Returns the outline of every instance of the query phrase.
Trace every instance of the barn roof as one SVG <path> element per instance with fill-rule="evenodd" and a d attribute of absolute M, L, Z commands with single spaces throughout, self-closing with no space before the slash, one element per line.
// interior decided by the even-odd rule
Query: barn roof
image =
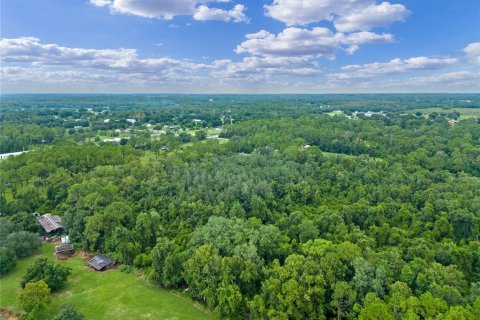
<path fill-rule="evenodd" d="M 96 269 L 97 270 L 101 270 L 105 267 L 111 265 L 112 265 L 115 263 L 112 259 L 107 256 L 103 255 L 98 255 L 100 256 L 95 256 L 91 259 L 89 261 L 89 265 Z"/>
<path fill-rule="evenodd" d="M 62 219 L 58 216 L 53 216 L 50 214 L 46 214 L 36 218 L 37 222 L 42 226 L 47 233 L 63 228 Z"/>
<path fill-rule="evenodd" d="M 55 247 L 55 252 L 58 253 L 73 251 L 74 249 L 72 245 L 70 244 L 64 244 L 56 246 Z"/>

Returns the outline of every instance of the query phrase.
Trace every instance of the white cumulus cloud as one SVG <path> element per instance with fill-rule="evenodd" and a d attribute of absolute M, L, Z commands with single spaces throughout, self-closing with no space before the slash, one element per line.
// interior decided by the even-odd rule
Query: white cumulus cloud
<path fill-rule="evenodd" d="M 292 76 L 309 77 L 319 75 L 320 71 L 317 64 L 304 57 L 247 57 L 239 62 L 234 62 L 228 59 L 218 60 L 213 63 L 215 69 L 212 73 L 213 77 L 226 79 L 265 79 L 274 76 Z"/>
<path fill-rule="evenodd" d="M 386 91 L 409 91 L 416 92 L 420 91 L 439 92 L 450 92 L 454 91 L 459 92 L 470 92 L 480 90 L 480 72 L 474 72 L 466 70 L 461 71 L 458 71 L 434 74 L 433 75 L 409 77 L 402 79 L 382 79 L 381 81 L 373 79 L 371 81 L 361 82 L 357 83 L 359 87 L 368 88 L 382 88 Z"/>
<path fill-rule="evenodd" d="M 246 22 L 250 21 L 244 12 L 245 10 L 245 6 L 240 4 L 236 4 L 232 10 L 226 10 L 215 8 L 211 8 L 205 5 L 199 6 L 193 16 L 195 20 L 203 21 L 214 20 L 218 20 L 227 22 L 231 21 L 236 22 Z"/>
<path fill-rule="evenodd" d="M 2 53 L 0 59 L 4 64 L 0 71 L 3 84 L 23 86 L 23 84 L 32 85 L 36 83 L 59 85 L 59 87 L 72 88 L 76 86 L 109 86 L 120 88 L 127 85 L 152 88 L 158 85 L 174 91 L 183 88 L 205 87 L 211 84 L 226 81 L 235 81 L 239 83 L 248 83 L 264 81 L 270 83 L 273 76 L 282 78 L 293 77 L 311 77 L 320 74 L 319 66 L 306 57 L 246 57 L 237 62 L 227 59 L 214 61 L 210 63 L 200 63 L 185 59 L 181 60 L 167 57 L 141 58 L 135 49 L 122 48 L 116 49 L 101 49 L 71 48 L 56 44 L 42 43 L 38 38 L 30 37 L 22 37 L 13 39 L 0 39 L 0 49 Z"/>
<path fill-rule="evenodd" d="M 463 49 L 463 51 L 466 55 L 469 61 L 473 63 L 480 64 L 480 43 L 478 42 L 474 43 L 472 43 L 467 46 L 467 47 Z"/>
<path fill-rule="evenodd" d="M 94 67 L 117 68 L 126 67 L 135 61 L 136 57 L 136 49 L 102 49 L 100 50 L 94 49 L 72 48 L 64 47 L 54 44 L 42 44 L 38 38 L 30 37 L 22 37 L 11 39 L 0 39 L 0 50 L 2 51 L 1 60 L 8 62 L 34 62 L 38 64 L 61 65 L 75 65 L 87 67 Z"/>
<path fill-rule="evenodd" d="M 403 21 L 410 13 L 404 5 L 398 4 L 392 4 L 388 2 L 383 2 L 377 5 L 376 0 L 274 0 L 271 4 L 265 6 L 266 15 L 283 22 L 289 26 L 298 25 L 307 25 L 325 20 L 333 22 L 338 31 L 345 32 L 358 30 L 365 31 L 371 30 L 372 28 L 386 26 L 397 21 Z"/>
<path fill-rule="evenodd" d="M 388 2 L 384 2 L 379 5 L 372 4 L 361 11 L 355 12 L 341 16 L 337 19 L 334 20 L 335 27 L 338 31 L 347 32 L 358 30 L 370 30 L 375 27 L 380 27 L 387 26 L 396 21 L 404 21 L 410 13 L 405 6 L 398 4 L 391 4 Z"/>
<path fill-rule="evenodd" d="M 378 62 L 360 65 L 346 65 L 341 68 L 343 72 L 331 74 L 329 77 L 332 82 L 347 81 L 357 79 L 369 79 L 386 75 L 390 75 L 401 74 L 414 71 L 427 70 L 434 70 L 443 68 L 454 65 L 458 63 L 458 59 L 449 57 L 442 58 L 432 57 L 413 57 L 415 58 L 403 59 L 396 58 L 388 62 Z"/>
<path fill-rule="evenodd" d="M 206 20 L 215 20 L 241 22 L 245 22 L 249 20 L 244 13 L 245 7 L 242 5 L 236 5 L 230 10 L 226 10 L 215 8 L 211 8 L 206 4 L 217 3 L 222 3 L 231 2 L 228 0 L 90 0 L 90 4 L 100 7 L 108 7 L 113 13 L 130 14 L 146 18 L 156 18 L 170 20 L 176 16 L 187 15 L 193 16 L 194 19 L 205 21 Z"/>
<path fill-rule="evenodd" d="M 111 0 L 90 0 L 90 3 L 96 6 L 101 7 L 109 6 L 113 3 L 112 2 Z"/>
<path fill-rule="evenodd" d="M 102 69 L 118 70 L 124 72 L 128 72 L 142 70 L 146 72 L 181 72 L 184 70 L 199 69 L 206 66 L 202 64 L 196 64 L 186 60 L 179 60 L 166 57 L 147 59 L 139 59 L 136 49 L 127 49 L 123 48 L 115 49 L 96 49 L 74 48 L 65 47 L 55 44 L 42 44 L 38 38 L 30 37 L 23 37 L 11 39 L 0 39 L 0 49 L 2 52 L 0 59 L 5 62 L 30 63 L 37 65 L 62 66 Z"/>
<path fill-rule="evenodd" d="M 346 34 L 342 33 L 334 33 L 329 28 L 316 27 L 311 29 L 307 29 L 295 27 L 289 27 L 276 35 L 264 30 L 251 34 L 246 35 L 247 40 L 240 44 L 236 49 L 236 53 L 247 53 L 257 56 L 307 56 L 311 57 L 326 56 L 332 57 L 337 50 L 346 46 L 345 50 L 351 53 L 357 50 L 359 45 L 366 43 L 374 43 L 389 42 L 393 40 L 392 34 L 377 34 L 366 31 L 362 32 Z"/>
<path fill-rule="evenodd" d="M 227 59 L 197 62 L 191 60 L 162 57 L 142 58 L 135 49 L 127 48 L 105 49 L 75 48 L 49 43 L 44 43 L 35 37 L 24 37 L 12 39 L 0 39 L 0 52 L 2 88 L 6 92 L 19 91 L 90 91 L 92 87 L 105 92 L 156 92 L 160 91 L 179 92 L 227 92 L 242 91 L 250 92 L 273 91 L 298 92 L 307 85 L 318 90 L 356 91 L 395 91 L 410 90 L 474 91 L 480 89 L 480 73 L 476 70 L 454 70 L 461 66 L 459 59 L 451 57 L 417 57 L 406 59 L 394 59 L 389 61 L 345 66 L 337 73 L 326 74 L 319 64 L 317 56 L 333 54 L 337 49 L 352 50 L 365 42 L 388 41 L 389 37 L 368 32 L 336 33 L 324 28 L 313 29 L 287 28 L 292 30 L 275 35 L 265 31 L 247 35 L 247 41 L 256 40 L 238 49 L 250 55 L 235 61 Z M 260 39 L 267 42 L 255 42 Z"/>
<path fill-rule="evenodd" d="M 480 87 L 480 72 L 464 71 L 455 71 L 432 76 L 418 77 L 414 77 L 407 80 L 406 83 L 412 85 L 421 85 L 441 83 L 452 85 L 456 85 L 468 83 L 469 84 L 475 84 L 476 82 L 477 87 Z"/>

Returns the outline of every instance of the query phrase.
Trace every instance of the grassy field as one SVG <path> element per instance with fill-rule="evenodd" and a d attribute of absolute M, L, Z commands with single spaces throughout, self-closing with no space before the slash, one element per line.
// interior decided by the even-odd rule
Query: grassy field
<path fill-rule="evenodd" d="M 353 159 L 360 157 L 357 155 L 351 155 L 340 153 L 335 153 L 322 151 L 322 155 L 329 158 L 334 157 L 341 157 Z M 365 155 L 366 159 L 367 159 L 380 162 L 385 161 L 381 158 L 378 158 L 372 157 Z"/>
<path fill-rule="evenodd" d="M 58 262 L 72 268 L 72 273 L 64 289 L 53 295 L 53 302 L 50 307 L 52 316 L 58 312 L 59 306 L 63 303 L 70 303 L 76 306 L 78 310 L 85 314 L 87 320 L 118 319 L 164 319 L 179 320 L 213 319 L 215 318 L 199 305 L 195 304 L 188 299 L 145 283 L 129 274 L 123 273 L 115 269 L 104 272 L 94 272 L 86 266 L 86 261 L 77 256 L 75 256 L 67 260 Z M 0 307 L 20 311 L 15 299 L 21 293 L 20 280 L 25 273 L 27 267 L 36 257 L 21 259 L 13 271 L 0 278 Z M 53 259 L 53 245 L 44 243 L 39 254 Z"/>
<path fill-rule="evenodd" d="M 220 133 L 222 131 L 217 130 L 214 128 L 208 128 L 206 131 L 207 135 L 216 135 Z"/>
<path fill-rule="evenodd" d="M 457 108 L 445 109 L 438 107 L 434 107 L 436 108 L 431 108 L 419 109 L 411 110 L 408 112 L 413 114 L 417 112 L 420 112 L 425 115 L 428 115 L 432 113 L 437 112 L 438 114 L 455 112 L 456 111 L 460 113 L 460 117 L 461 119 L 470 118 L 480 118 L 480 108 Z"/>
<path fill-rule="evenodd" d="M 343 116 L 344 114 L 344 112 L 343 111 L 339 112 L 335 112 L 334 111 L 326 113 L 328 115 L 332 117 L 337 116 Z"/>

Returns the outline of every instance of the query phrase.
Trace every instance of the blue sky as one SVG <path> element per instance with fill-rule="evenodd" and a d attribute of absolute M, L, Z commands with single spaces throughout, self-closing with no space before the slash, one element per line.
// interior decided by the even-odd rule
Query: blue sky
<path fill-rule="evenodd" d="M 1 92 L 101 92 L 266 93 L 390 92 L 480 92 L 480 2 L 471 0 L 374 1 L 370 0 L 133 0 L 5 0 L 1 8 Z"/>

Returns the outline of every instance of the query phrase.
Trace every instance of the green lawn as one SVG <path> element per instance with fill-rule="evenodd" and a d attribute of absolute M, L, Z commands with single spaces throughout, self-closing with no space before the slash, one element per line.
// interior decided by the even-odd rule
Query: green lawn
<path fill-rule="evenodd" d="M 332 112 L 334 111 L 326 113 L 328 115 L 332 117 L 337 116 L 343 116 L 344 114 L 344 112 L 343 111 L 339 112 Z"/>
<path fill-rule="evenodd" d="M 207 135 L 215 135 L 220 133 L 222 131 L 217 130 L 214 128 L 208 128 L 206 131 Z"/>
<path fill-rule="evenodd" d="M 53 302 L 51 306 L 51 315 L 56 314 L 61 303 L 70 303 L 76 306 L 78 310 L 85 314 L 87 320 L 116 319 L 211 319 L 215 318 L 199 305 L 193 303 L 187 299 L 143 282 L 132 275 L 123 273 L 116 269 L 103 272 L 94 272 L 86 266 L 86 261 L 76 256 L 67 260 L 58 262 L 72 268 L 72 273 L 64 289 L 53 295 Z M 27 267 L 36 257 L 30 257 L 19 261 L 16 268 L 5 276 L 0 278 L 0 307 L 4 307 L 19 310 L 15 300 L 21 291 L 19 284 L 21 278 L 25 273 Z M 42 254 L 53 259 L 53 244 L 44 244 L 38 256 Z"/>
<path fill-rule="evenodd" d="M 438 107 L 431 107 L 433 108 L 429 108 L 419 109 L 409 110 L 409 113 L 414 114 L 417 112 L 422 112 L 423 116 L 427 116 L 431 113 L 435 112 L 439 114 L 444 113 L 451 113 L 455 111 L 459 112 L 460 114 L 460 119 L 473 118 L 479 118 L 480 116 L 480 108 L 451 108 L 445 109 Z"/>
<path fill-rule="evenodd" d="M 326 157 L 341 157 L 353 159 L 360 157 L 357 155 L 352 155 L 341 153 L 335 153 L 322 151 L 322 155 Z M 369 159 L 375 161 L 382 162 L 383 160 L 384 159 L 378 158 L 377 158 L 365 155 Z"/>

